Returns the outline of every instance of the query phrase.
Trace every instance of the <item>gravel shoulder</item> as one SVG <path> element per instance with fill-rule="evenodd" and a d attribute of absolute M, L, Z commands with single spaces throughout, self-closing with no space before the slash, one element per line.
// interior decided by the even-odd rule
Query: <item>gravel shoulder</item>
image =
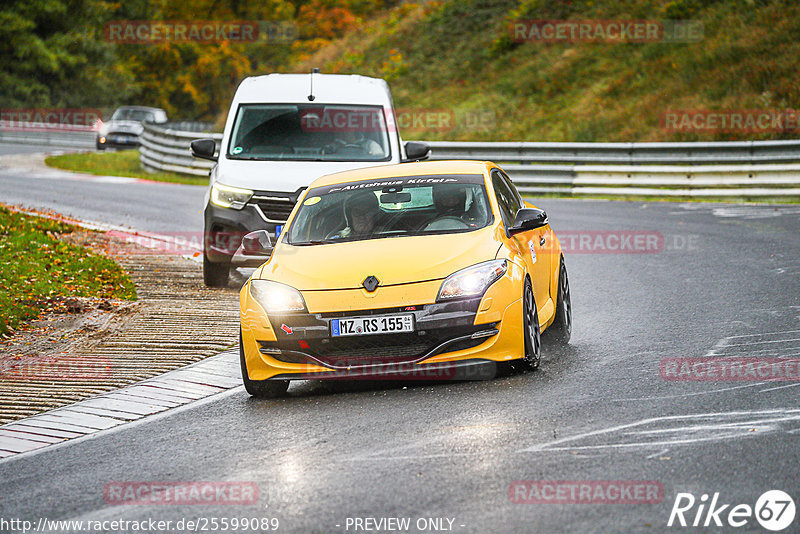
<path fill-rule="evenodd" d="M 0 425 L 125 386 L 195 362 L 233 347 L 238 339 L 238 295 L 235 289 L 209 289 L 202 284 L 202 265 L 181 255 L 159 253 L 108 234 L 83 230 L 70 235 L 72 241 L 111 256 L 128 272 L 136 287 L 139 299 L 136 303 L 98 299 L 73 299 L 67 313 L 53 314 L 37 321 L 0 344 Z"/>

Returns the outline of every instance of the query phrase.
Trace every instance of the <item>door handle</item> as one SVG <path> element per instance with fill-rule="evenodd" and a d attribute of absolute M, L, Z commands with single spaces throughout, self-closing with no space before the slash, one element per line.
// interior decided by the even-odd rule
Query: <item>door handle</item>
<path fill-rule="evenodd" d="M 544 246 L 546 241 L 544 236 L 541 237 L 539 242 L 541 247 L 543 247 Z"/>

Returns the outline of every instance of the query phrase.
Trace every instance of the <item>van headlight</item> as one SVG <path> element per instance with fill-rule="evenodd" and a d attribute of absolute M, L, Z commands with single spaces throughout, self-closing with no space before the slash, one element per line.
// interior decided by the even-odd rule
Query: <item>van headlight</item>
<path fill-rule="evenodd" d="M 250 295 L 269 313 L 284 313 L 289 312 L 302 311 L 306 309 L 305 303 L 303 298 L 299 291 L 287 285 L 267 280 L 252 280 L 250 283 Z"/>
<path fill-rule="evenodd" d="M 253 195 L 253 191 L 251 190 L 233 187 L 217 183 L 212 185 L 210 196 L 211 203 L 220 207 L 241 210 Z"/>
<path fill-rule="evenodd" d="M 482 295 L 490 285 L 496 281 L 507 272 L 507 260 L 491 260 L 462 269 L 449 276 L 443 283 L 437 297 L 437 301 L 478 296 Z"/>

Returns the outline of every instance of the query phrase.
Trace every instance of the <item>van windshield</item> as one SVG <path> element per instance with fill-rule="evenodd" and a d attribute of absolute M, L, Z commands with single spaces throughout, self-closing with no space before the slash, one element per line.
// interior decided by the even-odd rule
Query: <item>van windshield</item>
<path fill-rule="evenodd" d="M 124 120 L 141 122 L 146 121 L 155 122 L 155 115 L 151 112 L 139 109 L 123 108 L 118 108 L 113 114 L 110 120 L 118 120 L 120 121 Z"/>
<path fill-rule="evenodd" d="M 389 161 L 391 154 L 387 125 L 382 106 L 366 106 L 311 104 L 244 104 L 239 107 L 233 127 L 227 154 L 232 159 L 332 161 Z"/>

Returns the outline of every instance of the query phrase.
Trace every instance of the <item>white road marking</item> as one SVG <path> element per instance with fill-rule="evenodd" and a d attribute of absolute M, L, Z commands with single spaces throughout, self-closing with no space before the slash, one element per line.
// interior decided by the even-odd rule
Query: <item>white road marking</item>
<path fill-rule="evenodd" d="M 794 384 L 790 384 L 771 388 L 761 390 L 760 393 L 763 393 L 788 388 L 800 386 L 800 383 L 792 383 Z"/>
<path fill-rule="evenodd" d="M 583 433 L 522 449 L 516 452 L 566 451 L 608 449 L 647 448 L 670 446 L 761 435 L 765 432 L 774 432 L 782 429 L 777 423 L 800 423 L 800 409 L 783 409 L 746 412 L 725 412 L 669 416 L 645 419 L 635 422 Z M 636 430 L 645 426 L 677 423 L 697 421 L 698 425 L 686 425 L 675 428 L 664 429 L 662 433 L 677 432 L 682 434 L 673 438 L 656 441 L 642 440 L 642 441 L 618 439 L 609 443 L 584 445 L 567 445 L 581 440 L 606 436 L 623 438 L 627 436 L 645 438 L 663 429 L 643 430 Z M 687 432 L 692 435 L 686 437 Z"/>
<path fill-rule="evenodd" d="M 763 436 L 768 433 L 783 432 L 794 434 L 800 433 L 800 409 L 773 409 L 775 410 L 718 412 L 656 417 L 582 433 L 512 451 L 516 454 L 526 453 L 569 452 L 573 453 L 588 451 L 649 449 L 657 448 L 659 452 L 651 453 L 646 457 L 651 459 L 662 455 L 678 445 L 692 445 L 697 443 Z M 480 456 L 486 453 L 480 451 L 456 452 L 444 442 L 440 447 L 448 452 L 428 454 L 411 454 L 411 450 L 401 455 L 391 455 L 392 450 L 406 450 L 454 438 L 450 435 L 432 439 L 427 438 L 396 448 L 378 451 L 369 455 L 357 454 L 344 458 L 348 461 L 362 462 L 383 461 L 412 461 L 429 459 Z M 605 443 L 596 443 L 603 438 L 610 439 Z M 582 444 L 585 439 L 591 443 Z M 798 424 L 798 428 L 790 427 Z"/>
<path fill-rule="evenodd" d="M 646 459 L 652 459 L 656 457 L 660 457 L 669 452 L 669 451 L 670 450 L 665 448 L 660 451 L 650 455 L 646 456 Z"/>
<path fill-rule="evenodd" d="M 634 401 L 638 402 L 650 400 L 661 400 L 697 396 L 712 394 L 727 391 L 759 386 L 765 384 L 765 382 L 759 382 L 750 384 L 733 386 L 710 390 L 705 390 L 697 392 L 678 394 L 663 396 L 653 396 L 634 398 L 613 399 L 614 402 L 627 402 Z"/>

